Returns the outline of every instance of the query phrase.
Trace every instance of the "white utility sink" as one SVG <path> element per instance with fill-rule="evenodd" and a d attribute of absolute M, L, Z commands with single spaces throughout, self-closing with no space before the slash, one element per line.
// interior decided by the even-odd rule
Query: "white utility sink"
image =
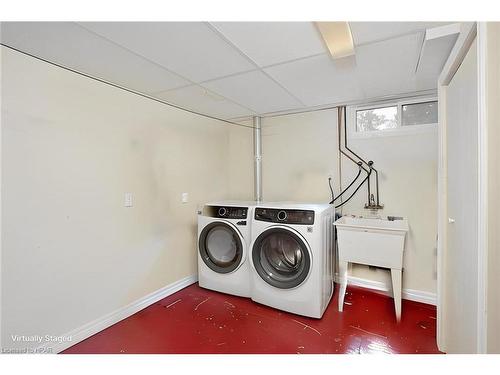
<path fill-rule="evenodd" d="M 382 230 L 397 231 L 401 231 L 408 232 L 408 223 L 406 219 L 402 218 L 397 218 L 389 216 L 392 220 L 387 219 L 389 218 L 369 218 L 354 216 L 343 216 L 334 223 L 338 227 L 343 227 L 360 228 L 372 230 Z"/>
<path fill-rule="evenodd" d="M 339 311 L 342 311 L 347 281 L 347 267 L 349 262 L 382 267 L 391 269 L 392 282 L 397 321 L 401 318 L 401 286 L 403 257 L 406 233 L 409 229 L 407 220 L 403 218 L 369 218 L 350 216 L 343 216 L 334 223 L 337 228 L 337 238 L 339 254 L 339 269 L 341 280 L 341 287 L 339 297 Z"/>

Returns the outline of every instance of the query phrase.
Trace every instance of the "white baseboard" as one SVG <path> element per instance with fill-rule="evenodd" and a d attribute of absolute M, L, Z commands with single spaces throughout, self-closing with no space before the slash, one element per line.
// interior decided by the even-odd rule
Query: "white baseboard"
<path fill-rule="evenodd" d="M 58 353 L 109 327 L 114 324 L 132 315 L 145 308 L 170 295 L 196 282 L 198 279 L 197 275 L 191 275 L 166 286 L 106 315 L 60 336 L 71 337 L 71 342 L 54 343 L 50 342 L 44 344 L 37 348 L 38 352 L 46 352 L 50 346 L 52 353 Z"/>
<path fill-rule="evenodd" d="M 383 282 L 370 280 L 356 277 L 352 276 L 348 276 L 348 285 L 351 285 L 365 288 L 375 290 L 382 293 L 382 294 L 392 296 L 392 286 L 388 285 Z M 402 298 L 413 301 L 419 302 L 436 306 L 437 304 L 437 297 L 435 293 L 428 292 L 424 291 L 403 288 L 402 293 Z M 335 283 L 340 283 L 341 279 L 337 274 L 335 278 Z"/>

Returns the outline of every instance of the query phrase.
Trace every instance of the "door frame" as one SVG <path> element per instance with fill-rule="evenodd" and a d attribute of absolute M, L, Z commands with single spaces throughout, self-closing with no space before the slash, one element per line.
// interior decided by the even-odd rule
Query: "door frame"
<path fill-rule="evenodd" d="M 446 333 L 443 328 L 444 310 L 445 310 L 444 297 L 445 292 L 443 278 L 445 274 L 445 268 L 444 257 L 447 250 L 447 233 L 448 221 L 447 198 L 447 133 L 446 110 L 447 87 L 460 66 L 475 39 L 477 38 L 478 90 L 478 206 L 478 221 L 477 225 L 478 235 L 478 287 L 477 312 L 477 330 L 476 353 L 486 353 L 487 349 L 487 263 L 488 219 L 487 193 L 488 183 L 487 176 L 488 164 L 486 102 L 486 23 L 482 22 L 478 23 L 462 23 L 460 34 L 445 65 L 438 79 L 438 102 L 439 108 L 438 131 L 438 234 L 437 257 L 437 343 L 440 350 L 446 353 Z"/>

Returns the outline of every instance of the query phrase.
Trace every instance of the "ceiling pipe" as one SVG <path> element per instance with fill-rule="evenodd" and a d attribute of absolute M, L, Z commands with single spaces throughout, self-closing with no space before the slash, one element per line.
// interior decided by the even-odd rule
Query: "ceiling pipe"
<path fill-rule="evenodd" d="M 254 154 L 254 200 L 257 202 L 262 202 L 262 148 L 261 125 L 261 117 L 255 116 L 253 118 L 253 132 Z"/>
<path fill-rule="evenodd" d="M 372 160 L 366 161 L 351 149 L 348 147 L 347 126 L 346 106 L 342 106 L 338 108 L 338 134 L 339 140 L 338 144 L 340 153 L 345 156 L 353 162 L 358 165 L 359 171 L 364 170 L 367 174 L 366 178 L 362 181 L 358 187 L 350 197 L 335 208 L 340 207 L 349 201 L 364 183 L 367 182 L 367 189 L 368 197 L 367 204 L 364 205 L 366 209 L 376 210 L 384 208 L 382 204 L 380 204 L 379 195 L 379 186 L 378 171 L 373 166 L 374 162 Z M 370 180 L 372 171 L 375 172 L 376 186 L 375 196 L 371 191 L 371 182 Z M 342 128 L 343 126 L 344 138 L 344 143 L 342 148 Z M 352 183 L 340 194 L 342 195 L 353 183 Z M 358 175 L 353 182 L 359 177 L 359 172 Z"/>

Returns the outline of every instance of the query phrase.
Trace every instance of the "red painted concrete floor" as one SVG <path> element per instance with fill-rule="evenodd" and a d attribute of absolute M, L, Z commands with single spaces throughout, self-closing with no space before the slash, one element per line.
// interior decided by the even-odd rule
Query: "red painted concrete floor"
<path fill-rule="evenodd" d="M 439 353 L 436 344 L 436 310 L 434 306 L 403 300 L 402 321 L 396 324 L 392 298 L 363 289 L 348 287 L 343 314 L 337 311 L 338 286 L 322 320 L 307 318 L 260 305 L 246 298 L 237 297 L 203 289 L 194 284 L 172 295 L 120 322 L 69 348 L 62 353 L 197 353 L 239 354 L 250 353 L 256 354 L 313 353 L 319 354 L 338 353 L 364 354 L 369 353 Z"/>

